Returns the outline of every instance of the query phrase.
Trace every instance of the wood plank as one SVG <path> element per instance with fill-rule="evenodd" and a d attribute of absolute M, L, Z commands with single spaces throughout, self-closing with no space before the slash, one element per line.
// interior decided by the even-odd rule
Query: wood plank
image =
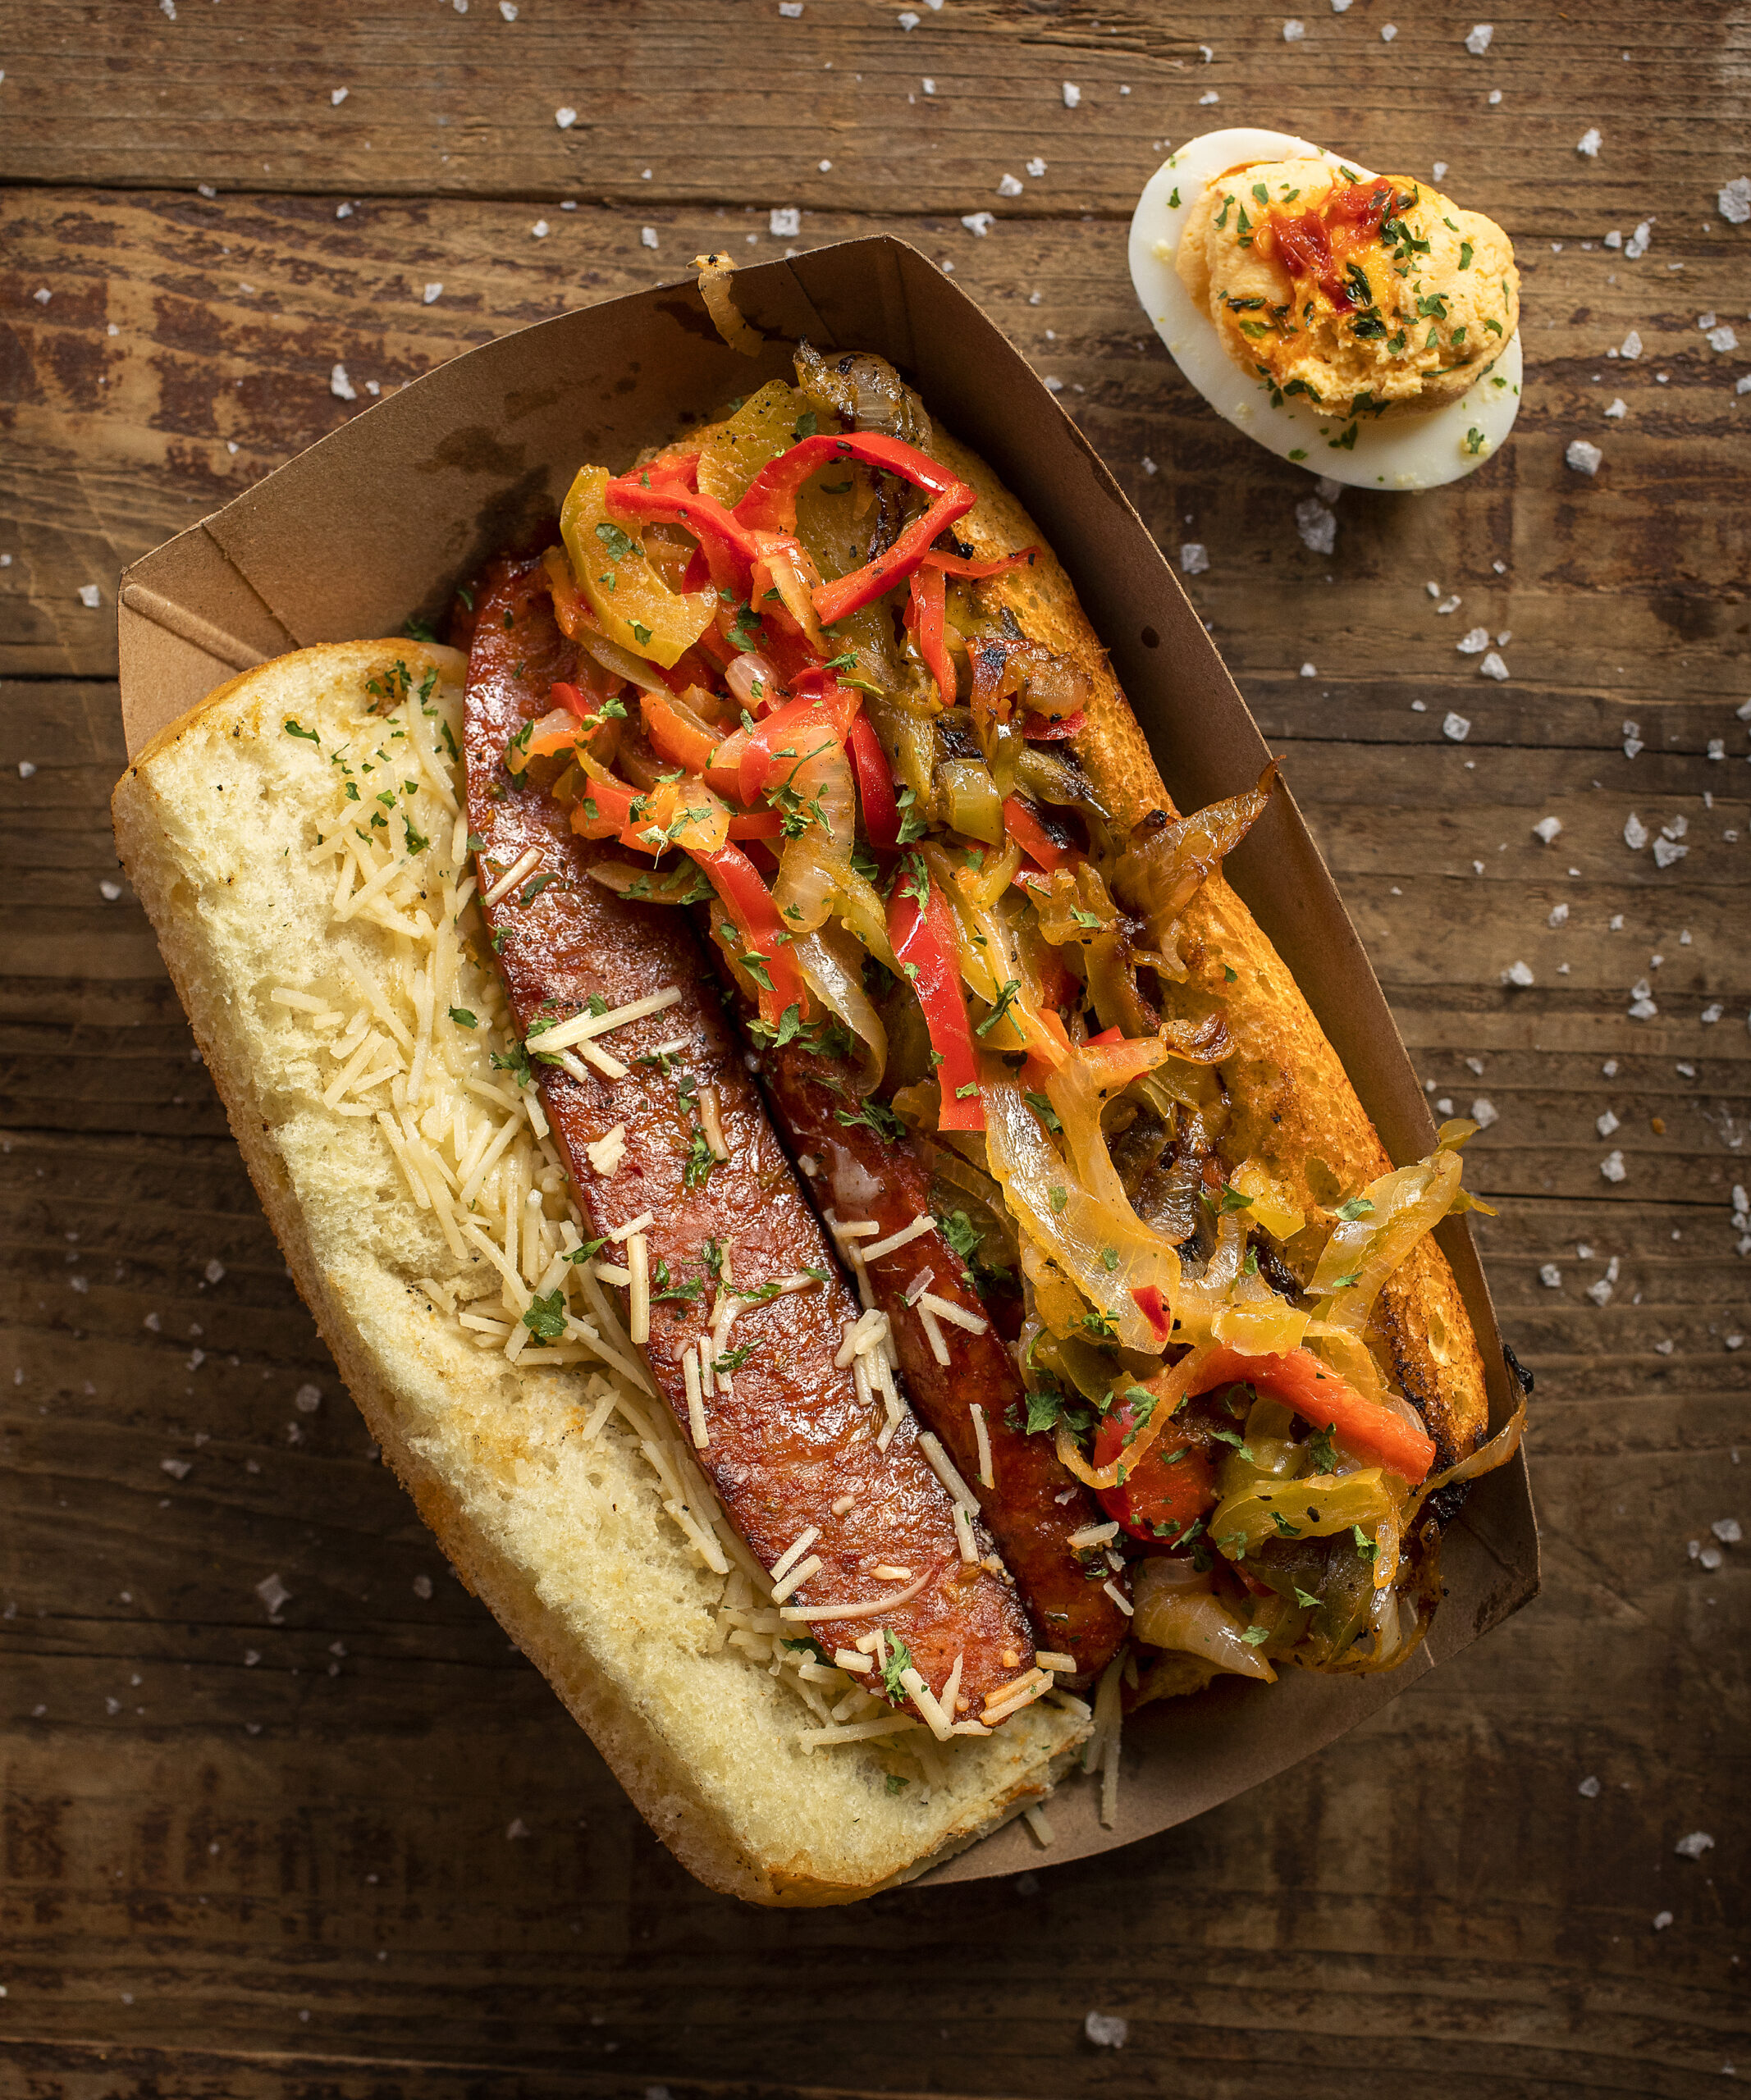
<path fill-rule="evenodd" d="M 1212 564 L 1188 585 L 1270 734 L 1332 734 L 1365 742 L 1437 740 L 1450 710 L 1472 720 L 1474 740 L 1609 750 L 1634 719 L 1648 750 L 1746 751 L 1739 695 L 1716 675 L 1717 652 L 1751 633 L 1730 443 L 1748 411 L 1722 360 L 1696 331 L 1693 307 L 1737 305 L 1730 257 L 1673 226 L 1687 262 L 1681 281 L 1567 244 L 1560 257 L 1524 250 L 1532 386 L 1513 444 L 1475 480 L 1415 500 L 1351 491 L 1337 501 L 1337 547 L 1328 559 L 1301 544 L 1294 513 L 1313 485 L 1215 418 L 1181 380 L 1131 298 L 1119 225 L 1012 220 L 975 240 L 952 221 L 838 216 L 821 221 L 811 240 L 888 229 L 921 242 L 999 316 L 1114 467 L 1169 554 L 1195 539 Z M 13 191 L 0 195 L 0 294 L 15 313 L 18 404 L 0 479 L 13 566 L 0 574 L 0 674 L 112 673 L 114 576 L 128 562 L 369 404 L 368 383 L 394 388 L 448 355 L 570 304 L 674 277 L 693 254 L 747 226 L 757 258 L 777 251 L 757 212 L 673 210 L 656 215 L 658 251 L 642 247 L 636 220 L 596 208 L 550 216 L 548 239 L 532 240 L 533 206 L 451 200 L 364 202 L 344 221 L 320 199 Z M 1510 634 L 1511 683 L 1493 685 L 1453 646 L 1473 622 Z M 1608 465 L 1590 482 L 1562 463 L 1575 435 L 1599 436 Z M 1603 358 L 1634 326 L 1648 346 L 1634 365 Z M 1456 615 L 1437 615 L 1428 581 L 1464 600 Z M 1599 409 L 1620 393 L 1631 409 L 1622 426 L 1602 424 Z M 329 390 L 336 361 L 359 391 L 350 405 Z M 76 592 L 95 582 L 102 602 L 88 609 Z M 422 285 L 442 281 L 443 296 L 424 306 Z"/>
<path fill-rule="evenodd" d="M 598 199 L 628 208 L 729 200 L 831 211 L 1125 214 L 1165 147 L 1246 109 L 1398 171 L 1428 174 L 1432 153 L 1449 160 L 1461 199 L 1564 239 L 1646 217 L 1659 190 L 1693 198 L 1699 224 L 1723 176 L 1714 138 L 1744 107 L 1739 56 L 1726 21 L 1708 7 L 1662 13 L 1612 0 L 1554 25 L 1534 13 L 1498 23 L 1487 57 L 1470 55 L 1459 19 L 1429 0 L 1395 6 L 1396 40 L 1382 41 L 1379 10 L 1309 13 L 1303 41 L 1286 42 L 1280 11 L 1220 16 L 1180 0 L 1124 13 L 968 0 L 938 10 L 921 0 L 910 34 L 899 9 L 814 0 L 793 21 L 772 9 L 660 0 L 593 13 L 587 40 L 567 11 L 526 5 L 511 24 L 487 0 L 466 12 L 427 6 L 416 30 L 399 8 L 257 0 L 247 12 L 190 2 L 171 21 L 160 11 L 4 1 L 0 34 L 8 52 L 8 126 L 1 169 L 11 180 L 43 184 L 263 189 Z M 1589 123 L 1608 141 L 1595 162 L 1574 151 Z M 1004 171 L 1024 182 L 1018 199 L 997 194 Z M 1080 87 L 1079 107 L 1065 107 L 1064 81 Z"/>

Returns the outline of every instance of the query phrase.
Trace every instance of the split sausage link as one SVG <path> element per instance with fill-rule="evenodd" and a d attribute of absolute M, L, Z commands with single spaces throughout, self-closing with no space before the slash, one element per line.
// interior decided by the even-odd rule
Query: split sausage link
<path fill-rule="evenodd" d="M 990 1693 L 1032 1665 L 1033 1642 L 1025 1612 L 1010 1585 L 960 1559 L 949 1497 L 919 1447 L 917 1419 L 906 1414 L 885 1452 L 876 1444 L 884 1412 L 859 1402 L 852 1372 L 834 1364 L 844 1330 L 860 1309 L 770 1124 L 724 1015 L 712 969 L 681 914 L 621 899 L 587 877 L 594 847 L 574 836 L 561 806 L 507 772 L 502 759 L 510 737 L 547 710 L 551 682 L 574 677 L 575 652 L 557 628 L 539 564 L 501 560 L 488 573 L 470 655 L 465 722 L 469 824 L 478 846 L 482 894 L 533 849 L 537 859 L 484 913 L 517 1029 L 578 1013 L 595 995 L 615 1007 L 676 986 L 679 1002 L 615 1030 L 600 1045 L 628 1069 L 615 1080 L 537 1066 L 542 1099 L 590 1237 L 600 1237 L 650 1212 L 646 1235 L 652 1285 L 647 1366 L 684 1431 L 688 1429 L 683 1357 L 711 1329 L 718 1283 L 702 1270 L 708 1242 L 727 1249 L 737 1291 L 815 1269 L 826 1280 L 740 1313 L 726 1346 L 751 1345 L 728 1399 L 706 1401 L 709 1444 L 695 1454 L 741 1536 L 768 1568 L 811 1527 L 821 1533 L 807 1550 L 822 1563 L 788 1601 L 819 1606 L 861 1601 L 906 1586 L 876 1578 L 878 1565 L 930 1576 L 918 1596 L 876 1618 L 823 1624 L 830 1647 L 880 1628 L 905 1644 L 926 1682 L 939 1690 L 962 1655 L 961 1697 L 976 1715 Z M 688 1177 L 698 1116 L 682 1081 L 716 1087 L 720 1123 L 732 1156 Z M 624 1125 L 625 1156 L 610 1176 L 592 1171 L 586 1148 Z M 659 1044 L 679 1042 L 673 1058 L 650 1061 Z"/>
<path fill-rule="evenodd" d="M 1067 1542 L 1076 1532 L 1107 1522 L 1094 1496 L 1059 1463 L 1049 1439 L 1012 1426 L 1012 1408 L 1025 1423 L 1026 1392 L 1012 1352 L 963 1276 L 965 1266 L 933 1221 L 929 1230 L 867 1267 L 872 1296 L 891 1322 L 912 1405 L 976 1493 L 1005 1562 L 1016 1577 L 1045 1649 L 1073 1655 L 1081 1674 L 1100 1670 L 1123 1642 L 1129 1622 L 1104 1584 L 1128 1594 L 1127 1576 L 1113 1573 L 1099 1550 L 1079 1552 Z M 811 1189 L 823 1192 L 839 1220 L 873 1221 L 880 1229 L 861 1243 L 875 1245 L 931 1214 L 930 1168 L 908 1139 L 889 1140 L 864 1123 L 844 1123 L 835 1112 L 848 1097 L 818 1082 L 819 1059 L 789 1048 L 764 1060 L 770 1098 L 794 1153 L 821 1162 Z M 917 1310 L 907 1303 L 907 1288 L 926 1270 L 932 1294 L 987 1321 L 977 1335 L 947 1319 L 938 1322 L 950 1362 L 939 1363 Z M 982 1410 L 990 1452 L 993 1486 L 981 1486 L 974 1404 Z"/>

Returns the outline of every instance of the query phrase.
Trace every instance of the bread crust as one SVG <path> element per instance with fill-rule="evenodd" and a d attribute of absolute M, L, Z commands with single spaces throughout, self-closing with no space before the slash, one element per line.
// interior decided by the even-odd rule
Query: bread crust
<path fill-rule="evenodd" d="M 1327 1215 L 1308 1178 L 1314 1161 L 1322 1162 L 1348 1194 L 1388 1171 L 1392 1163 L 1345 1070 L 1295 979 L 1233 888 L 1219 871 L 1205 883 L 1184 915 L 1191 989 L 1222 1004 L 1237 1048 L 1218 1069 L 1228 1096 L 1236 1156 L 1259 1160 L 1310 1214 Z M 1022 505 L 981 460 L 938 427 L 931 450 L 978 491 L 978 504 L 955 527 L 982 559 L 1037 546 L 1043 550 L 1033 565 L 996 577 L 982 587 L 1010 609 L 1028 636 L 1072 660 L 1089 674 L 1095 694 L 1073 746 L 1098 797 L 1125 829 L 1155 810 L 1177 814 L 1149 746 L 1065 571 Z M 1487 1432 L 1488 1403 L 1481 1354 L 1452 1267 L 1433 1238 L 1425 1236 L 1385 1284 L 1372 1331 L 1436 1441 L 1442 1466 L 1468 1454 Z"/>
<path fill-rule="evenodd" d="M 482 1406 L 461 1385 L 483 1374 L 482 1358 L 435 1348 L 432 1312 L 393 1268 L 344 1244 L 312 1186 L 311 1154 L 346 1142 L 349 1125 L 299 1136 L 281 1085 L 264 1083 L 262 1044 L 246 1019 L 257 989 L 239 955 L 264 969 L 275 960 L 259 926 L 261 901 L 239 896 L 250 874 L 234 839 L 208 837 L 197 790 L 287 792 L 271 765 L 288 713 L 308 722 L 399 661 L 459 691 L 467 665 L 456 651 L 392 640 L 322 646 L 277 660 L 231 681 L 145 746 L 113 792 L 112 814 L 121 861 L 144 906 L 261 1202 L 296 1284 L 376 1443 L 459 1576 L 546 1677 L 659 1838 L 708 1887 L 763 1904 L 811 1907 L 855 1900 L 924 1873 L 1044 1796 L 1086 1737 L 1086 1723 L 1054 1708 L 1031 1708 L 985 1742 L 961 1745 L 970 1777 L 912 1838 L 904 1805 L 847 1778 L 868 1762 L 862 1744 L 802 1757 L 795 1745 L 800 1706 L 744 1700 L 723 1772 L 705 1773 L 698 1717 L 665 1710 L 668 1680 L 688 1659 L 686 1623 L 653 1623 L 643 1652 L 609 1655 L 563 1595 L 572 1572 L 482 1519 L 496 1488 L 540 1455 L 516 1422 L 519 1413 L 568 1405 L 553 1390 L 565 1374 L 496 1365 Z M 695 1579 L 647 1495 L 651 1522 L 639 1536 L 651 1562 L 671 1584 Z M 446 1436 L 432 1418 L 450 1393 L 485 1425 Z M 588 1573 L 636 1593 L 640 1568 L 624 1551 Z M 790 1774 L 797 1809 L 794 1833 L 770 1802 L 772 1770 Z M 418 1217 L 399 1182 L 372 1193 L 374 1214 Z M 835 1846 L 834 1819 L 847 1815 L 859 1823 Z M 636 1594 L 616 1603 L 614 1613 L 637 1612 Z M 638 1491 L 637 1480 L 610 1484 L 622 1496 Z"/>

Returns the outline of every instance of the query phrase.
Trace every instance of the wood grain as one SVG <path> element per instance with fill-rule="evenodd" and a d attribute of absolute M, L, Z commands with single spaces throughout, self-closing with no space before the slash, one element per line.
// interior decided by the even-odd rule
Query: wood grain
<path fill-rule="evenodd" d="M 760 0 L 406 7 L 189 0 L 161 9 L 0 1 L 0 868 L 11 909 L 0 974 L 0 2089 L 39 2095 L 771 2094 L 1499 2096 L 1690 2093 L 1747 2065 L 1745 1548 L 1703 1565 L 1716 1518 L 1744 1521 L 1749 1271 L 1731 1214 L 1751 1129 L 1747 693 L 1746 354 L 1714 352 L 1696 322 L 1751 308 L 1751 232 L 1720 224 L 1713 194 L 1744 163 L 1746 25 L 1711 6 L 1519 11 L 1474 59 L 1461 19 L 1424 2 L 1309 11 L 1297 44 L 1275 14 L 1050 0 L 950 0 L 939 11 L 811 0 L 790 21 Z M 1546 1559 L 1539 1603 L 1309 1764 L 1125 1855 L 811 1916 L 757 1915 L 702 1892 L 657 1847 L 546 1688 L 452 1577 L 374 1454 L 283 1271 L 137 906 L 117 880 L 106 798 L 121 760 L 114 684 L 114 579 L 124 564 L 435 362 L 563 307 L 677 276 L 706 244 L 774 253 L 883 228 L 917 241 L 999 317 L 1113 466 L 1164 546 L 1205 546 L 1211 566 L 1186 580 L 1318 833 L 1434 1100 L 1493 1107 L 1470 1176 L 1499 1210 L 1477 1226 L 1506 1331 L 1539 1378 L 1531 1447 Z M 1524 267 L 1529 393 L 1512 445 L 1473 481 L 1412 501 L 1346 491 L 1325 557 L 1296 531 L 1312 484 L 1208 416 L 1140 320 L 1123 269 L 1124 220 L 1165 139 L 1253 116 L 1417 173 L 1446 158 L 1453 192 L 1509 226 Z M 1511 635 L 1500 686 L 1453 646 L 1472 624 Z M 1631 813 L 1688 848 L 1665 870 L 1623 841 Z M 1637 262 L 1598 244 L 1648 217 L 1654 244 Z M 1085 2038 L 1090 2009 L 1131 2021 L 1122 2052 Z M 1576 435 L 1606 452 L 1592 481 L 1562 463 Z M 272 1625 L 254 1585 L 276 1572 L 293 1596 Z"/>

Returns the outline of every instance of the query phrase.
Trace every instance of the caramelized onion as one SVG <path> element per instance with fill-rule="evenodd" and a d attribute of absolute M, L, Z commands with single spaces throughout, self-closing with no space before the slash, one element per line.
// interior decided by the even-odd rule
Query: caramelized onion
<path fill-rule="evenodd" d="M 1145 1559 L 1133 1577 L 1134 1614 L 1132 1630 L 1136 1637 L 1150 1646 L 1195 1654 L 1214 1664 L 1219 1669 L 1268 1682 L 1275 1682 L 1277 1674 L 1256 1647 L 1246 1641 L 1241 1620 L 1206 1587 L 1199 1588 L 1184 1582 L 1172 1556 Z"/>
<path fill-rule="evenodd" d="M 1196 892 L 1244 837 L 1267 806 L 1278 769 L 1275 760 L 1267 766 L 1256 788 L 1177 819 L 1158 810 L 1134 826 L 1114 874 L 1114 885 L 1123 901 L 1144 916 L 1151 944 L 1162 956 L 1167 975 L 1182 979 L 1186 967 L 1178 952 L 1178 921 Z"/>
<path fill-rule="evenodd" d="M 798 937 L 792 944 L 793 953 L 812 995 L 850 1029 L 857 1042 L 859 1067 L 851 1089 L 859 1098 L 867 1094 L 880 1083 L 885 1066 L 888 1042 L 882 1022 L 862 990 L 861 968 L 862 952 L 857 943 L 838 926 L 830 924 Z"/>
<path fill-rule="evenodd" d="M 1164 1338 L 1141 1308 L 1133 1291 L 1156 1291 L 1163 1305 L 1171 1309 L 1180 1279 L 1175 1249 L 1137 1218 L 1123 1192 L 1099 1128 L 1098 1101 L 1084 1101 L 1071 1089 L 1063 1094 L 1075 1125 L 1054 1100 L 1074 1163 L 1069 1165 L 1052 1143 L 1018 1081 L 1000 1059 L 987 1057 L 981 1060 L 988 1158 L 1021 1234 L 1049 1257 L 1103 1317 L 1100 1327 L 1123 1346 L 1159 1356 Z"/>

